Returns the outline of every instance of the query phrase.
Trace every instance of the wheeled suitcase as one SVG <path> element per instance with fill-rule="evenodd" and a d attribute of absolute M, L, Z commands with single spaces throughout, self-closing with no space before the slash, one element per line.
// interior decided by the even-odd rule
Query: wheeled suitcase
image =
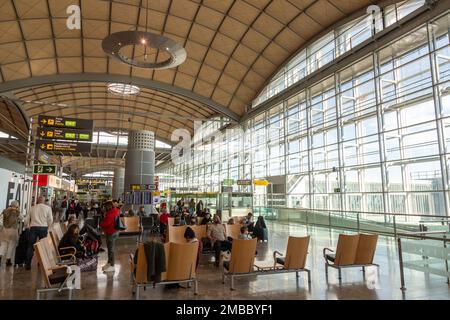
<path fill-rule="evenodd" d="M 20 235 L 17 247 L 16 248 L 15 254 L 14 265 L 19 266 L 23 266 L 26 262 L 26 258 L 28 246 L 29 238 L 29 229 L 25 229 Z"/>

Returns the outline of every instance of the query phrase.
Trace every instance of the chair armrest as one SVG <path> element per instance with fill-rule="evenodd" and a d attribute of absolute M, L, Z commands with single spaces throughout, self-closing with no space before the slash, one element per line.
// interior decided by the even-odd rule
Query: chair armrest
<path fill-rule="evenodd" d="M 323 251 L 323 256 L 325 260 L 326 261 L 327 261 L 326 254 L 327 251 L 334 252 L 333 250 L 328 248 L 324 248 Z"/>
<path fill-rule="evenodd" d="M 67 267 L 66 265 L 58 265 L 60 266 L 55 266 L 49 269 L 50 270 L 52 271 L 57 270 L 64 268 L 68 268 Z"/>
<path fill-rule="evenodd" d="M 66 257 L 70 257 L 70 261 L 71 260 L 75 262 L 76 260 L 76 256 L 73 254 L 66 254 L 62 255 L 58 255 L 57 257 L 61 260 Z"/>
<path fill-rule="evenodd" d="M 283 256 L 283 254 L 278 251 L 274 251 L 273 254 L 274 263 L 273 266 L 274 270 L 276 267 L 276 263 L 277 265 L 276 261 L 277 255 Z"/>
<path fill-rule="evenodd" d="M 73 250 L 74 254 L 75 252 L 76 254 L 77 250 L 75 247 L 71 246 L 69 247 L 63 247 L 58 249 L 58 251 L 61 250 L 69 250 L 67 249 Z"/>

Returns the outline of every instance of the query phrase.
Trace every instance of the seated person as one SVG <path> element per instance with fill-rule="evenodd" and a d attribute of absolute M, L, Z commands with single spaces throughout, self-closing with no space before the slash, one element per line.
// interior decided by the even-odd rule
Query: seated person
<path fill-rule="evenodd" d="M 267 227 L 264 220 L 263 216 L 259 216 L 253 230 L 253 236 L 259 238 L 257 239 L 262 241 L 267 240 L 266 238 L 267 234 Z"/>
<path fill-rule="evenodd" d="M 195 233 L 192 228 L 188 227 L 187 227 L 184 234 L 184 238 L 185 238 L 187 243 L 193 243 L 197 242 L 199 243 L 198 247 L 198 251 L 196 263 L 196 268 L 198 268 L 199 260 L 203 249 L 202 242 L 199 241 L 196 237 Z"/>
<path fill-rule="evenodd" d="M 247 216 L 244 218 L 243 223 L 248 228 L 249 232 L 253 232 L 254 226 L 253 215 L 250 211 Z"/>
<path fill-rule="evenodd" d="M 225 228 L 221 221 L 219 216 L 215 214 L 213 224 L 209 225 L 207 233 L 208 238 L 211 240 L 215 253 L 215 266 L 218 267 L 219 265 L 220 254 L 222 250 L 223 251 L 231 250 L 231 242 L 227 240 Z"/>
<path fill-rule="evenodd" d="M 130 209 L 127 214 L 126 216 L 130 217 L 134 217 L 135 215 L 134 211 L 131 209 Z"/>
<path fill-rule="evenodd" d="M 195 216 L 195 212 L 193 216 L 189 218 L 189 225 L 196 225 L 198 224 L 198 220 L 196 214 Z"/>
<path fill-rule="evenodd" d="M 69 226 L 73 224 L 78 224 L 78 222 L 75 215 L 69 215 L 68 222 L 67 226 Z"/>
<path fill-rule="evenodd" d="M 234 219 L 232 218 L 230 218 L 227 223 L 227 224 L 232 225 L 236 224 L 235 223 Z"/>
<path fill-rule="evenodd" d="M 80 230 L 78 224 L 71 224 L 68 228 L 68 230 L 63 236 L 59 243 L 58 250 L 60 255 L 68 254 L 72 253 L 73 249 L 63 249 L 69 247 L 74 247 L 76 250 L 75 256 L 78 258 L 82 258 L 85 254 L 85 249 L 79 237 L 79 232 Z"/>
<path fill-rule="evenodd" d="M 209 224 L 212 223 L 211 215 L 208 213 L 206 213 L 200 224 L 203 225 Z"/>
<path fill-rule="evenodd" d="M 240 232 L 239 239 L 246 240 L 251 240 L 252 238 L 248 231 L 248 228 L 246 226 L 242 226 L 240 229 Z"/>

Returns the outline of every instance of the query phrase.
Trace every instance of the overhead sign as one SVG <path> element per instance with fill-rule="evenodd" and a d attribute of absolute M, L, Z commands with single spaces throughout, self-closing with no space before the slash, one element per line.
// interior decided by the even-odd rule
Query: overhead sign
<path fill-rule="evenodd" d="M 154 191 L 152 190 L 157 190 L 155 185 L 153 184 L 131 184 L 130 187 L 130 189 L 134 191 L 147 190 Z"/>
<path fill-rule="evenodd" d="M 56 172 L 56 165 L 39 165 L 35 164 L 34 167 L 33 173 L 42 175 L 55 174 Z"/>
<path fill-rule="evenodd" d="M 248 180 L 237 180 L 237 185 L 245 185 L 247 186 L 252 184 L 252 182 L 249 178 Z"/>
<path fill-rule="evenodd" d="M 46 127 L 69 128 L 88 129 L 93 130 L 93 120 L 70 118 L 57 117 L 51 116 L 39 115 L 38 120 L 38 124 L 41 126 Z"/>
<path fill-rule="evenodd" d="M 224 179 L 222 183 L 223 186 L 232 186 L 234 184 L 234 180 L 232 179 Z"/>
<path fill-rule="evenodd" d="M 38 128 L 37 134 L 39 138 L 44 139 L 61 139 L 66 140 L 91 141 L 92 139 L 92 131 L 88 130 L 81 130 L 62 128 Z"/>
<path fill-rule="evenodd" d="M 39 162 L 44 163 L 46 164 L 50 162 L 50 156 L 41 150 L 38 150 L 38 154 L 37 157 L 39 161 Z"/>
<path fill-rule="evenodd" d="M 36 142 L 36 147 L 43 151 L 50 152 L 70 152 L 91 153 L 91 144 L 89 143 L 66 142 L 62 141 L 54 141 L 50 142 L 45 140 L 37 139 Z"/>
<path fill-rule="evenodd" d="M 269 181 L 264 179 L 255 179 L 253 182 L 254 185 L 257 186 L 265 186 L 269 185 Z"/>

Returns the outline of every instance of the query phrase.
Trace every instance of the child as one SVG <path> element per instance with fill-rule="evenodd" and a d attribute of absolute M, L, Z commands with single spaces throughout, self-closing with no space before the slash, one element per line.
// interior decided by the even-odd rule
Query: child
<path fill-rule="evenodd" d="M 240 228 L 240 232 L 239 239 L 247 240 L 251 240 L 252 238 L 248 231 L 248 230 L 247 226 L 243 226 Z"/>

